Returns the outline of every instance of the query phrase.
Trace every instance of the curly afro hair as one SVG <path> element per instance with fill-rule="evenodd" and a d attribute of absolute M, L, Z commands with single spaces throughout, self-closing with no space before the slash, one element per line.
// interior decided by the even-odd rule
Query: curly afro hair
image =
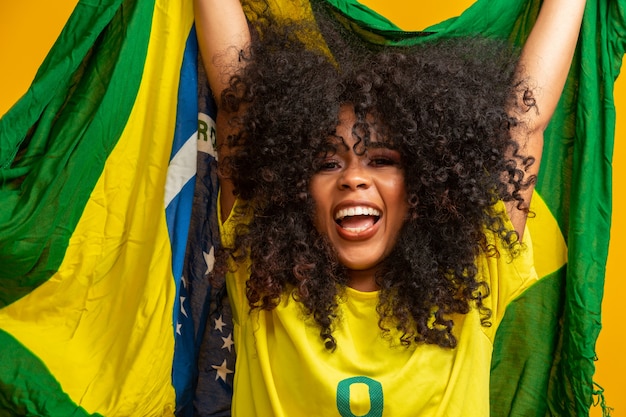
<path fill-rule="evenodd" d="M 253 42 L 241 55 L 248 63 L 230 80 L 230 87 L 223 92 L 222 103 L 234 132 L 227 141 L 237 152 L 220 163 L 232 179 L 239 199 L 246 202 L 242 211 L 252 214 L 250 222 L 237 228 L 235 248 L 225 249 L 220 258 L 250 256 L 252 265 L 246 291 L 251 308 L 273 309 L 286 293 L 299 301 L 320 327 L 320 336 L 329 350 L 337 346 L 332 332 L 348 275 L 325 238 L 315 229 L 313 219 L 314 204 L 308 189 L 321 153 L 330 152 L 328 139 L 335 134 L 341 105 L 352 105 L 357 119 L 354 130 L 367 148 L 370 128 L 401 153 L 410 213 L 394 249 L 375 276 L 381 293 L 378 308 L 381 330 L 400 329 L 402 344 L 429 343 L 447 347 L 456 346 L 451 315 L 479 308 L 484 325 L 488 326 L 491 313 L 482 303 L 490 293 L 487 284 L 477 279 L 476 257 L 482 252 L 495 257 L 499 253 L 487 244 L 486 229 L 496 233 L 508 248 L 514 248 L 519 239 L 515 231 L 506 229 L 502 214 L 495 209 L 497 201 L 511 201 L 524 208 L 519 194 L 534 178 L 525 178 L 523 168 L 534 161 L 519 155 L 518 144 L 511 138 L 512 129 L 521 127 L 510 109 L 522 107 L 525 112 L 534 104 L 517 70 L 518 53 L 504 42 L 477 37 L 426 41 L 414 47 L 375 47 L 353 38 L 323 10 L 317 10 L 317 26 L 264 19 L 253 28 Z M 320 29 L 332 54 L 311 46 Z"/>

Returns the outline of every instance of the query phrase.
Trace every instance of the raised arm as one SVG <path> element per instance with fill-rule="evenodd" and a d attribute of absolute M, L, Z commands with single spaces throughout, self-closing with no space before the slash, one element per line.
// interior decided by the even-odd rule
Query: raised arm
<path fill-rule="evenodd" d="M 535 162 L 527 172 L 527 176 L 538 174 L 543 146 L 543 135 L 559 101 L 569 70 L 577 42 L 586 0 L 544 0 L 537 20 L 523 48 L 520 63 L 523 78 L 527 78 L 537 107 L 518 116 L 523 120 L 529 131 L 519 131 L 518 138 L 522 152 L 535 158 Z M 526 221 L 526 212 L 517 209 L 514 202 L 507 206 L 508 213 L 517 232 L 522 237 Z M 530 202 L 534 186 L 522 193 L 526 207 Z"/>
<path fill-rule="evenodd" d="M 195 21 L 200 50 L 210 86 L 218 105 L 221 93 L 227 85 L 230 77 L 240 64 L 239 59 L 239 52 L 250 42 L 250 35 L 245 16 L 239 0 L 194 0 Z"/>
<path fill-rule="evenodd" d="M 194 6 L 195 20 L 200 51 L 211 89 L 218 107 L 217 130 L 218 159 L 223 160 L 228 153 L 228 147 L 223 145 L 229 133 L 228 124 L 224 113 L 221 109 L 221 93 L 228 85 L 229 79 L 242 64 L 240 60 L 240 53 L 250 41 L 250 34 L 246 19 L 241 6 L 239 0 L 194 0 Z M 227 176 L 220 175 L 220 199 L 222 220 L 225 220 L 230 212 L 234 203 L 233 184 Z"/>

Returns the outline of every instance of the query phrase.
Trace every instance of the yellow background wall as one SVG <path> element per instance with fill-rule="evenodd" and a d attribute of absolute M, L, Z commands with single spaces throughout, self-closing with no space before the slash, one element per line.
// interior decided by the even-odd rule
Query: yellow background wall
<path fill-rule="evenodd" d="M 626 253 L 626 219 L 619 215 L 626 204 L 626 145 L 619 139 L 626 135 L 626 75 L 622 75 L 616 85 L 616 104 L 618 116 L 614 161 L 614 211 L 603 310 L 603 327 L 597 346 L 598 361 L 595 380 L 606 389 L 607 404 L 615 409 L 614 417 L 626 416 L 626 398 L 622 382 L 626 373 L 626 361 L 621 351 L 623 338 L 620 305 L 623 301 L 621 295 L 626 293 L 626 283 L 622 278 L 624 273 L 618 269 L 618 259 Z M 31 0 L 27 2 L 6 1 L 0 2 L 0 115 L 4 114 L 28 88 L 38 67 L 53 44 L 78 0 Z M 450 0 L 436 3 L 425 0 L 361 0 L 366 4 L 389 18 L 405 30 L 419 30 L 429 25 L 459 14 L 473 2 L 472 0 Z M 602 416 L 598 407 L 592 410 L 592 417 Z"/>

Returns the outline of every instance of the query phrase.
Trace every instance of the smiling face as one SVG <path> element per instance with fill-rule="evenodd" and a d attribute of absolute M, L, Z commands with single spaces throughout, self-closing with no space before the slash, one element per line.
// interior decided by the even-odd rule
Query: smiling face
<path fill-rule="evenodd" d="M 320 164 L 320 168 L 310 181 L 310 191 L 315 203 L 315 225 L 318 231 L 327 237 L 337 253 L 340 262 L 349 269 L 349 286 L 364 291 L 371 291 L 376 289 L 374 274 L 384 260 L 392 250 L 407 216 L 408 206 L 400 153 L 377 141 L 376 133 L 371 131 L 370 146 L 362 152 L 361 146 L 357 146 L 357 152 L 352 148 L 356 142 L 352 132 L 355 116 L 351 108 L 343 106 L 339 115 L 339 124 L 336 130 L 337 140 L 337 152 L 325 156 Z"/>

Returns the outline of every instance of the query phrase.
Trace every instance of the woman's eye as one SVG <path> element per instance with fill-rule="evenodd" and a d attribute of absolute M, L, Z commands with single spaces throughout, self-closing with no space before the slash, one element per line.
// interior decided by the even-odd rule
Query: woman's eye
<path fill-rule="evenodd" d="M 326 160 L 322 162 L 321 162 L 319 166 L 319 170 L 322 171 L 328 171 L 336 169 L 340 167 L 340 165 L 338 161 L 332 160 Z"/>
<path fill-rule="evenodd" d="M 377 149 L 369 153 L 369 165 L 375 167 L 379 167 L 396 166 L 400 165 L 401 158 L 400 153 L 396 151 L 391 149 L 383 149 Z"/>
<path fill-rule="evenodd" d="M 395 161 L 392 160 L 387 158 L 374 158 L 370 160 L 370 165 L 377 166 L 385 166 L 394 165 Z"/>
<path fill-rule="evenodd" d="M 379 157 L 375 158 L 371 158 L 370 161 L 370 165 L 374 167 L 378 167 L 395 166 L 399 165 L 399 161 L 397 159 L 393 158 L 382 157 Z"/>

